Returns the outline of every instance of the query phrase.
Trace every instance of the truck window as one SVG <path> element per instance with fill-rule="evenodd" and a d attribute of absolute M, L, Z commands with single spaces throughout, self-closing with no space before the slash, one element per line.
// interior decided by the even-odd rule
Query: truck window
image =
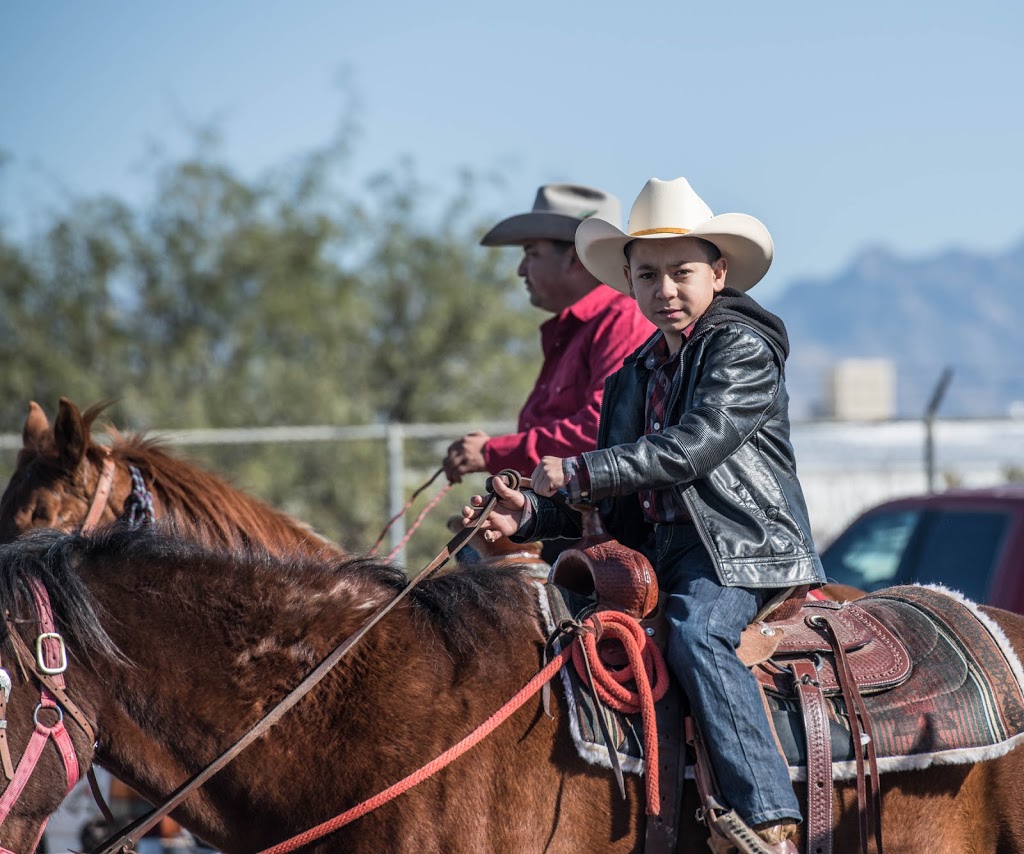
<path fill-rule="evenodd" d="M 996 563 L 1009 527 L 1010 515 L 1004 512 L 939 511 L 928 513 L 922 525 L 922 535 L 918 539 L 913 558 L 912 577 L 922 583 L 937 583 L 958 591 L 970 599 L 980 602 L 987 602 Z"/>
<path fill-rule="evenodd" d="M 906 575 L 900 572 L 900 565 L 921 515 L 920 511 L 912 510 L 874 515 L 858 520 L 821 554 L 826 577 L 831 581 L 850 585 L 866 592 L 906 581 Z"/>

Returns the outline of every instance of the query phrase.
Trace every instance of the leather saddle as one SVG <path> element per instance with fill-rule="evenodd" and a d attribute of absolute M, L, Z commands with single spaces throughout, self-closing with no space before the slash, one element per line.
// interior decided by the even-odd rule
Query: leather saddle
<path fill-rule="evenodd" d="M 827 695 L 841 693 L 841 677 L 837 663 L 837 646 L 842 649 L 854 684 L 861 695 L 887 690 L 909 679 L 912 667 L 910 654 L 895 634 L 857 604 L 806 599 L 806 588 L 796 588 L 797 607 L 770 614 L 749 626 L 742 635 L 737 655 L 750 668 L 765 689 L 786 696 L 794 695 L 793 666 L 802 661 L 814 667 L 821 690 Z"/>
<path fill-rule="evenodd" d="M 596 508 L 588 506 L 575 506 L 581 515 L 583 538 L 573 547 L 563 551 L 553 564 L 548 581 L 575 593 L 595 600 L 597 608 L 623 611 L 638 620 L 648 617 L 658 607 L 659 593 L 656 575 L 650 562 L 643 554 L 623 545 L 606 533 Z"/>

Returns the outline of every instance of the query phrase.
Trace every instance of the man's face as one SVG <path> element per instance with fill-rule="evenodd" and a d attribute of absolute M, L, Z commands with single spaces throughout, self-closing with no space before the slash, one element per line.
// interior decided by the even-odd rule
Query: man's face
<path fill-rule="evenodd" d="M 631 295 L 635 298 L 642 313 L 663 332 L 672 351 L 681 345 L 683 331 L 706 311 L 715 295 L 724 288 L 727 264 L 723 258 L 709 265 L 706 249 L 697 241 L 681 237 L 652 240 L 637 240 L 630 245 L 629 263 L 625 266 L 625 274 L 630 284 Z"/>
<path fill-rule="evenodd" d="M 574 256 L 572 251 L 568 249 L 562 250 L 548 240 L 539 239 L 525 242 L 523 246 L 524 254 L 518 269 L 517 274 L 524 279 L 532 304 L 537 307 L 557 314 L 574 301 L 569 297 L 564 280 L 570 268 Z"/>

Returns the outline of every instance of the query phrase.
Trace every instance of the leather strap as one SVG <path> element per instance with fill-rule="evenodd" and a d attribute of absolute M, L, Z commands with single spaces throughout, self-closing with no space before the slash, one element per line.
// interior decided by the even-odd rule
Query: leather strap
<path fill-rule="evenodd" d="M 105 820 L 112 825 L 116 825 L 117 822 L 103 794 L 93 766 L 90 766 L 87 772 L 87 778 L 93 798 L 100 810 Z"/>
<path fill-rule="evenodd" d="M 832 792 L 832 763 L 831 740 L 826 703 L 818 682 L 815 667 L 808 661 L 798 661 L 792 665 L 795 687 L 800 702 L 806 738 L 807 794 L 808 807 L 807 826 L 807 850 L 819 854 L 831 854 L 832 846 L 833 813 Z"/>
<path fill-rule="evenodd" d="M 685 740 L 682 736 L 680 691 L 674 680 L 670 680 L 668 690 L 662 699 L 655 704 L 659 746 L 660 784 L 660 810 L 657 816 L 647 815 L 644 849 L 645 854 L 672 854 L 676 851 L 685 771 Z"/>
<path fill-rule="evenodd" d="M 848 715 L 856 762 L 859 821 L 862 853 L 868 854 L 869 828 L 873 825 L 877 854 L 882 854 L 881 801 L 875 746 L 868 713 L 856 684 L 848 659 L 835 627 L 827 616 L 813 617 L 825 628 L 833 644 L 837 673 Z M 866 774 L 864 755 L 866 746 L 868 769 Z M 869 812 L 868 796 L 872 799 Z"/>
<path fill-rule="evenodd" d="M 12 685 L 10 676 L 0 664 L 0 704 L 0 760 L 6 780 L 11 781 L 14 775 L 14 767 L 11 757 L 7 735 L 7 706 Z"/>
<path fill-rule="evenodd" d="M 86 534 L 93 530 L 99 522 L 106 507 L 113 484 L 115 465 L 110 453 L 105 451 L 105 455 L 95 491 L 86 517 L 82 525 L 81 531 Z"/>

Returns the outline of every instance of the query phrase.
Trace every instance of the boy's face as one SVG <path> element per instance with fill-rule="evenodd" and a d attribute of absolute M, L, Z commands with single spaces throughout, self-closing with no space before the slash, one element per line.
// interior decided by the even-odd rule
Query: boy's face
<path fill-rule="evenodd" d="M 683 332 L 707 310 L 717 292 L 721 291 L 725 284 L 727 265 L 723 257 L 710 264 L 706 250 L 700 242 L 683 237 L 652 240 L 637 240 L 630 245 L 629 263 L 623 268 L 632 294 L 643 314 L 664 333 L 667 342 L 673 352 L 681 345 Z"/>

